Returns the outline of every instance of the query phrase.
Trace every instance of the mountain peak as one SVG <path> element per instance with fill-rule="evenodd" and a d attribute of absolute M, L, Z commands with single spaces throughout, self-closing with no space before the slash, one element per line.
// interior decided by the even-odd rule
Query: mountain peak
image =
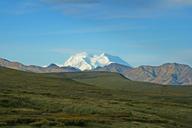
<path fill-rule="evenodd" d="M 120 58 L 121 57 L 111 55 L 107 53 L 103 53 L 99 56 L 102 58 L 104 58 L 109 61 L 109 64 L 113 63 L 117 63 L 118 64 L 127 66 L 131 67 L 131 65 L 130 65 L 125 61 Z"/>
<path fill-rule="evenodd" d="M 88 54 L 85 52 L 80 52 L 82 53 L 75 54 L 75 55 L 70 57 L 65 63 L 64 66 L 69 66 L 77 68 L 83 71 L 86 70 L 90 70 L 94 69 L 98 67 L 103 67 L 108 65 L 112 63 L 115 63 L 123 65 L 130 66 L 127 62 L 123 60 L 119 57 L 110 55 L 111 54 L 103 53 L 99 55 L 92 55 Z"/>
<path fill-rule="evenodd" d="M 160 66 L 189 66 L 185 64 L 174 63 L 166 63 Z"/>
<path fill-rule="evenodd" d="M 64 64 L 64 66 L 68 66 L 77 68 L 83 71 L 86 70 L 91 70 L 93 68 L 92 65 L 88 64 L 90 63 L 90 59 L 89 55 L 85 52 L 80 52 L 82 53 L 78 53 L 70 57 Z"/>
<path fill-rule="evenodd" d="M 48 66 L 46 67 L 49 68 L 59 68 L 59 66 L 53 63 Z"/>

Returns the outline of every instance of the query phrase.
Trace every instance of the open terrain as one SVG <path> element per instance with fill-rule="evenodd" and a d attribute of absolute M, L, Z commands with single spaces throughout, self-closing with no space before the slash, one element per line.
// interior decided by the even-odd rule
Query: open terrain
<path fill-rule="evenodd" d="M 192 86 L 165 86 L 148 83 L 138 82 L 131 81 L 116 73 L 96 72 L 64 73 L 40 74 L 19 71 L 0 67 L 0 128 L 31 128 L 35 127 L 66 128 L 129 128 L 127 127 L 136 128 L 191 128 L 192 124 Z"/>

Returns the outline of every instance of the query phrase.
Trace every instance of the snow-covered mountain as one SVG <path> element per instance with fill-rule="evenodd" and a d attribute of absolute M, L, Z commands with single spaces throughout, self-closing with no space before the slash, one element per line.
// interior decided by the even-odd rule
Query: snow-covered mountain
<path fill-rule="evenodd" d="M 81 70 L 82 71 L 88 70 L 92 70 L 98 67 L 103 67 L 109 65 L 113 63 L 122 64 L 120 65 L 130 66 L 127 62 L 123 60 L 119 57 L 110 55 L 105 53 L 103 53 L 99 55 L 92 55 L 85 53 L 87 52 L 81 52 L 83 53 L 79 53 L 72 56 L 64 63 L 64 66 L 69 66 L 77 68 Z"/>

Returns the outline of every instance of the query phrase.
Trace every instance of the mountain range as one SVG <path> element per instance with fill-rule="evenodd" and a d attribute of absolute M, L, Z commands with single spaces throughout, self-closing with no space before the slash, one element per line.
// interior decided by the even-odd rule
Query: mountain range
<path fill-rule="evenodd" d="M 135 81 L 139 81 L 155 83 L 166 85 L 192 85 L 192 68 L 189 66 L 184 64 L 172 63 L 168 63 L 158 66 L 140 66 L 135 68 L 119 57 L 110 55 L 105 53 L 98 55 L 90 55 L 84 52 L 83 53 L 79 53 L 72 56 L 65 62 L 63 66 L 59 66 L 55 64 L 50 64 L 49 66 L 43 67 L 32 65 L 28 66 L 18 62 L 12 62 L 8 60 L 1 58 L 0 59 L 0 66 L 18 70 L 31 72 L 40 73 L 47 73 L 72 72 L 89 71 L 98 72 L 96 71 L 110 72 L 114 72 L 122 74 L 125 77 L 131 80 Z"/>
<path fill-rule="evenodd" d="M 115 72 L 120 73 L 126 77 L 127 78 L 134 81 L 148 82 L 166 85 L 192 85 L 192 68 L 189 66 L 184 64 L 172 63 L 168 63 L 158 66 L 142 66 L 134 68 L 127 67 L 123 65 L 116 64 L 112 64 L 101 68 L 97 68 L 96 71 L 100 71 Z"/>
<path fill-rule="evenodd" d="M 26 71 L 38 73 L 49 73 L 64 72 L 79 72 L 80 70 L 76 68 L 72 67 L 60 67 L 54 64 L 50 64 L 50 65 L 46 67 L 42 67 L 34 65 L 30 65 L 28 66 L 18 62 L 12 62 L 6 59 L 0 58 L 0 66 L 13 69 L 24 71 Z"/>

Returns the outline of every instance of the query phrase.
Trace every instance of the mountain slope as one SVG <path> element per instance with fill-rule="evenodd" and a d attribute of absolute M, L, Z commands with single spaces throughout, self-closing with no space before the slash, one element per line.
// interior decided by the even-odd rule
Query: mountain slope
<path fill-rule="evenodd" d="M 77 68 L 83 71 L 88 70 L 92 70 L 98 67 L 103 67 L 108 65 L 112 63 L 115 63 L 123 65 L 130 66 L 129 64 L 120 58 L 115 56 L 114 56 L 104 53 L 100 55 L 90 55 L 84 52 L 83 53 L 79 53 L 72 56 L 65 62 L 64 66 L 69 66 Z"/>
<path fill-rule="evenodd" d="M 94 70 L 95 71 L 99 71 L 114 72 L 119 73 L 123 75 L 129 79 L 136 81 L 150 82 L 153 83 L 168 85 L 192 85 L 192 69 L 191 67 L 187 65 L 174 63 L 170 63 L 164 64 L 160 66 L 141 66 L 137 68 L 133 68 L 126 66 L 118 64 L 113 63 L 104 67 L 99 67 Z"/>
<path fill-rule="evenodd" d="M 93 70 L 94 71 L 101 71 L 110 72 L 114 72 L 118 73 L 123 74 L 132 69 L 132 67 L 127 66 L 115 63 L 112 63 L 108 65 L 103 67 L 99 67 Z"/>
<path fill-rule="evenodd" d="M 126 77 L 132 80 L 139 81 L 151 82 L 156 83 L 170 85 L 192 85 L 192 69 L 190 66 L 182 64 L 172 63 L 168 63 L 160 66 L 141 66 L 128 71 L 125 73 L 124 74 Z"/>

